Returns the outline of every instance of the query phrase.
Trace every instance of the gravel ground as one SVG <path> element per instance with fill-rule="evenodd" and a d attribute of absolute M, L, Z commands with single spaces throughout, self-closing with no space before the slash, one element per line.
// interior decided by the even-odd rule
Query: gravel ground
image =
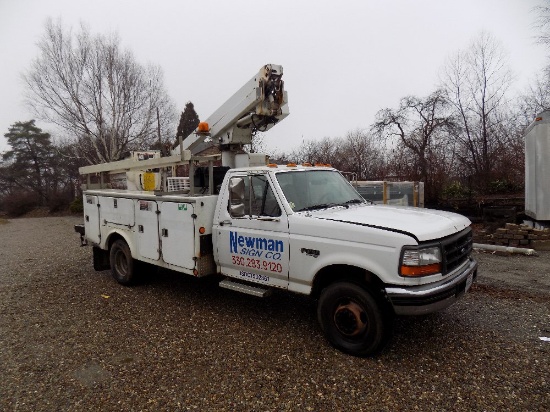
<path fill-rule="evenodd" d="M 163 271 L 151 274 L 146 283 L 130 288 L 118 285 L 107 272 L 93 272 L 90 247 L 81 248 L 72 224 L 82 221 L 77 217 L 14 219 L 0 226 L 0 411 L 179 410 L 223 411 L 351 411 L 355 410 L 402 411 L 512 410 L 550 411 L 550 344 L 539 337 L 550 337 L 550 252 L 534 257 L 475 254 L 480 263 L 479 281 L 462 301 L 443 312 L 424 317 L 396 319 L 393 340 L 379 357 L 363 359 L 344 355 L 326 344 L 317 325 L 314 304 L 306 297 L 282 293 L 261 300 L 217 287 L 216 282 Z"/>

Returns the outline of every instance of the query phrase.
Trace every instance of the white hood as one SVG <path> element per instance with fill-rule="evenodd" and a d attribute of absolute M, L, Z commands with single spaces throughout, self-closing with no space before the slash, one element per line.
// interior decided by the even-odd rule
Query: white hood
<path fill-rule="evenodd" d="M 308 212 L 313 218 L 352 223 L 382 228 L 386 228 L 397 231 L 410 233 L 420 241 L 434 240 L 454 234 L 464 229 L 470 225 L 470 220 L 463 216 L 458 214 L 430 209 L 379 205 L 359 205 L 348 208 L 340 207 Z"/>

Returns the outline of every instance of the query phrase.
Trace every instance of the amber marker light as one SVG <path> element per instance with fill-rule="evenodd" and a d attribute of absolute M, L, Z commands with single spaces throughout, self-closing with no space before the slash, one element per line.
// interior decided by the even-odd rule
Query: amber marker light
<path fill-rule="evenodd" d="M 287 167 L 295 167 L 298 166 L 294 163 L 289 163 L 288 162 Z"/>
<path fill-rule="evenodd" d="M 206 230 L 205 231 L 205 227 L 200 227 L 199 229 L 199 233 L 202 234 L 204 234 Z"/>
<path fill-rule="evenodd" d="M 197 131 L 200 133 L 205 133 L 209 131 L 209 126 L 207 122 L 200 122 L 198 126 Z"/>
<path fill-rule="evenodd" d="M 419 276 L 425 276 L 435 274 L 441 272 L 441 265 L 438 263 L 422 266 L 406 266 L 402 265 L 400 269 L 401 276 L 408 276 L 412 277 Z"/>
<path fill-rule="evenodd" d="M 277 164 L 275 164 L 271 163 L 267 165 L 267 167 L 272 168 L 277 168 Z"/>
<path fill-rule="evenodd" d="M 535 121 L 540 121 L 544 118 L 541 117 L 537 117 L 536 116 Z"/>

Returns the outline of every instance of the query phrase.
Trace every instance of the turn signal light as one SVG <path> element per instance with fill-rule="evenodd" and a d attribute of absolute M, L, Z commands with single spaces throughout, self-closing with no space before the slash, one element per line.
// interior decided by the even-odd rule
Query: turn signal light
<path fill-rule="evenodd" d="M 441 263 L 435 263 L 427 265 L 419 266 L 410 266 L 402 265 L 400 269 L 401 276 L 409 276 L 413 277 L 418 276 L 425 276 L 433 274 L 440 273 L 441 271 Z"/>

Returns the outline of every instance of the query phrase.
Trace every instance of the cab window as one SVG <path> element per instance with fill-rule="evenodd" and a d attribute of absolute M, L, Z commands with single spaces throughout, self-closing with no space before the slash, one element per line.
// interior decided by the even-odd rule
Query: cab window
<path fill-rule="evenodd" d="M 230 179 L 230 191 L 231 193 L 228 208 L 229 213 L 233 217 L 246 217 L 251 218 L 264 216 L 271 217 L 277 217 L 281 215 L 281 210 L 268 179 L 265 175 L 252 175 L 250 176 L 234 177 Z"/>

